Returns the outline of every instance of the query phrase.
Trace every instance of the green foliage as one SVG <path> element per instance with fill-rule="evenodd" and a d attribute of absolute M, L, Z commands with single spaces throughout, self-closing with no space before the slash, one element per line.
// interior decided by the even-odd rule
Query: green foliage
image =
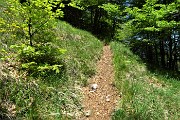
<path fill-rule="evenodd" d="M 50 0 L 52 1 L 42 0 L 32 0 L 21 3 L 18 1 L 8 0 L 7 3 L 7 7 L 8 8 L 4 7 L 4 15 L 0 24 L 3 28 L 1 31 L 2 34 L 6 34 L 2 31 L 5 30 L 11 37 L 9 38 L 16 42 L 13 42 L 14 45 L 10 44 L 10 48 L 14 48 L 15 57 L 17 57 L 16 61 L 20 62 L 21 66 L 21 68 L 26 70 L 31 74 L 39 74 L 37 73 L 43 74 L 48 73 L 52 71 L 59 73 L 62 66 L 62 58 L 60 58 L 61 54 L 64 53 L 65 50 L 57 48 L 59 47 L 55 45 L 54 46 L 53 42 L 60 39 L 55 37 L 55 32 L 53 29 L 57 24 L 56 17 L 63 17 L 63 12 L 59 9 L 64 6 L 62 5 L 61 0 L 56 1 Z M 53 11 L 53 8 L 59 6 L 60 8 L 59 8 L 55 11 Z M 10 39 L 5 39 L 6 43 Z M 7 15 L 9 19 L 6 18 L 5 15 Z M 7 27 L 4 25 L 7 24 Z M 8 54 L 7 57 L 5 58 L 8 58 Z"/>
<path fill-rule="evenodd" d="M 91 6 L 96 6 L 104 4 L 102 3 L 106 3 L 106 1 L 104 0 L 97 0 L 99 1 L 95 0 L 71 0 L 71 3 L 68 5 L 72 5 L 71 6 L 79 8 L 78 6 L 81 6 L 82 9 L 83 7 L 82 11 L 84 8 L 87 8 Z"/>
<path fill-rule="evenodd" d="M 108 4 L 103 4 L 98 7 L 101 8 L 105 11 L 107 12 L 107 17 L 103 19 L 105 19 L 105 23 L 106 22 L 110 25 L 108 26 L 113 26 L 114 28 L 112 29 L 115 29 L 116 25 L 118 21 L 117 17 L 118 18 L 122 13 L 122 11 L 120 11 L 120 9 L 119 5 L 115 4 L 107 3 Z M 111 31 L 114 32 L 115 32 L 115 30 Z"/>
<path fill-rule="evenodd" d="M 56 1 L 50 0 L 52 1 L 42 0 L 33 0 L 25 2 L 21 4 L 19 1 L 15 1 L 9 0 L 9 11 L 10 11 L 12 16 L 17 19 L 9 25 L 13 27 L 17 26 L 22 31 L 23 37 L 24 38 L 28 41 L 31 46 L 33 45 L 33 42 L 35 42 L 34 44 L 41 42 L 46 43 L 44 42 L 48 42 L 51 37 L 52 33 L 49 30 L 53 28 L 56 24 L 55 19 L 57 17 L 62 17 L 63 15 L 63 11 L 62 13 L 61 9 L 57 9 L 54 13 L 53 8 L 59 5 L 59 7 L 63 5 L 59 4 L 62 2 L 60 1 Z M 44 35 L 49 36 L 48 39 L 47 40 L 44 36 Z"/>
<path fill-rule="evenodd" d="M 104 4 L 98 7 L 105 9 L 103 10 L 107 11 L 108 15 L 114 16 L 118 14 L 120 14 L 119 7 L 119 6 L 115 4 L 107 3 L 108 4 Z"/>
<path fill-rule="evenodd" d="M 66 50 L 60 49 L 58 48 L 53 46 L 52 43 L 47 43 L 43 46 L 38 44 L 38 45 L 34 47 L 27 45 L 23 44 L 19 45 L 13 45 L 10 47 L 16 51 L 17 51 L 16 60 L 17 62 L 18 60 L 21 64 L 21 67 L 19 67 L 26 70 L 31 74 L 39 74 L 37 73 L 43 74 L 47 73 L 51 71 L 56 71 L 54 72 L 58 74 L 60 71 L 61 66 L 62 68 L 62 60 L 61 56 L 64 52 Z"/>
<path fill-rule="evenodd" d="M 176 21 L 167 19 L 165 18 L 171 14 L 175 14 L 179 12 L 178 11 L 179 4 L 177 4 L 174 2 L 173 2 L 170 4 L 165 5 L 163 4 L 157 4 L 157 0 L 150 1 L 148 0 L 146 2 L 141 9 L 140 9 L 136 7 L 131 8 L 127 8 L 125 11 L 127 12 L 135 18 L 133 20 L 138 24 L 135 24 L 137 28 L 139 27 L 144 30 L 151 31 L 161 31 L 168 28 L 173 28 L 179 25 L 180 24 L 179 21 Z"/>
<path fill-rule="evenodd" d="M 137 33 L 138 29 L 137 30 L 135 26 L 132 26 L 132 22 L 134 21 L 129 21 L 123 24 L 119 25 L 118 25 L 120 29 L 117 29 L 117 31 L 115 35 L 115 38 L 120 41 L 132 39 L 130 38 Z"/>
<path fill-rule="evenodd" d="M 65 20 L 70 23 L 77 27 L 79 27 L 83 29 L 85 29 L 92 32 L 92 33 L 96 35 L 102 39 L 106 38 L 107 41 L 107 38 L 112 38 L 116 29 L 116 24 L 120 17 L 119 16 L 123 13 L 119 10 L 121 6 L 115 3 L 118 3 L 118 1 L 113 1 L 109 2 L 105 0 L 72 0 L 65 9 L 69 9 L 67 11 L 65 10 L 67 14 L 65 16 Z M 75 20 L 71 20 L 72 17 L 76 19 Z M 69 7 L 70 6 L 72 7 Z"/>
<path fill-rule="evenodd" d="M 171 70 L 178 71 L 179 67 L 178 58 L 175 56 L 179 56 L 179 52 L 178 54 L 179 48 L 179 40 L 178 42 L 179 27 L 180 23 L 178 19 L 179 19 L 179 3 L 177 0 L 173 1 L 161 1 L 161 2 L 157 0 L 146 0 L 145 4 L 141 7 L 137 6 L 138 7 L 132 7 L 130 6 L 125 9 L 126 16 L 124 16 L 125 20 L 123 24 L 119 25 L 119 29 L 117 30 L 116 37 L 117 40 L 123 40 L 131 46 L 134 53 L 138 54 L 143 60 L 149 63 L 154 67 L 158 67 Z M 144 38 L 145 39 L 151 42 L 144 42 Z"/>

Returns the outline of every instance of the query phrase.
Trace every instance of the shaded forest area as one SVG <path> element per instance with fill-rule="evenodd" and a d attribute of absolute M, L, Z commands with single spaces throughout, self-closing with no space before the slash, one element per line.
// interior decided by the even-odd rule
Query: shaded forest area
<path fill-rule="evenodd" d="M 176 71 L 180 71 L 180 20 L 180 5 L 179 0 L 107 0 L 74 0 L 71 6 L 68 4 L 73 1 L 64 1 L 65 7 L 63 8 L 64 14 L 63 20 L 64 20 L 72 24 L 73 26 L 90 31 L 101 39 L 107 41 L 111 40 L 110 39 L 124 42 L 131 46 L 131 50 L 135 53 L 139 55 L 142 59 L 149 63 L 149 67 L 156 67 L 168 70 Z"/>

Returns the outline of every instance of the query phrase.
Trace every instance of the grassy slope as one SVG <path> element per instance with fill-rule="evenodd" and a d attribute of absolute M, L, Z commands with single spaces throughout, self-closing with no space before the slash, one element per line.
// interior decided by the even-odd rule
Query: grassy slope
<path fill-rule="evenodd" d="M 133 53 L 124 45 L 120 43 L 114 42 L 112 44 L 111 42 L 111 47 L 114 54 L 114 58 L 115 78 L 115 84 L 121 93 L 122 95 L 117 111 L 115 112 L 113 116 L 113 120 L 119 120 L 123 119 L 127 120 L 131 119 L 131 120 L 135 119 L 142 120 L 168 120 L 166 119 L 174 120 L 178 120 L 180 117 L 180 85 L 178 79 L 175 79 L 167 76 L 156 74 L 158 73 L 150 73 L 146 68 L 146 67 L 137 56 L 133 55 Z"/>
<path fill-rule="evenodd" d="M 56 29 L 57 35 L 61 40 L 55 41 L 54 45 L 64 48 L 68 51 L 61 57 L 63 58 L 65 70 L 62 75 L 51 75 L 44 78 L 40 78 L 28 77 L 22 74 L 24 72 L 19 72 L 12 68 L 8 68 L 1 60 L 0 63 L 0 118 L 5 119 L 7 116 L 12 117 L 16 117 L 16 119 L 41 119 L 46 120 L 65 119 L 64 117 L 68 116 L 73 118 L 78 116 L 80 114 L 81 106 L 79 102 L 80 93 L 78 89 L 78 86 L 86 84 L 88 77 L 95 73 L 95 62 L 99 57 L 101 53 L 102 47 L 102 43 L 96 38 L 89 33 L 72 27 L 72 26 L 64 22 L 59 21 L 58 25 Z"/>
<path fill-rule="evenodd" d="M 96 62 L 100 56 L 103 44 L 96 38 L 88 32 L 82 30 L 78 30 L 74 28 L 71 27 L 71 26 L 64 22 L 61 22 L 58 26 L 57 28 L 59 29 L 58 35 L 62 40 L 63 42 L 56 43 L 63 48 L 67 49 L 67 52 L 64 57 L 65 57 L 65 59 L 67 70 L 68 77 L 74 81 L 81 80 L 80 82 L 85 85 L 87 81 L 87 78 L 95 73 L 95 68 L 94 66 Z"/>

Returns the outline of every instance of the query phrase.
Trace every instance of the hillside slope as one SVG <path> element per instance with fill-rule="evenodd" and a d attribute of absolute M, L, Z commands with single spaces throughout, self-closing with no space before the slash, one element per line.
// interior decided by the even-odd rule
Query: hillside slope
<path fill-rule="evenodd" d="M 89 77 L 95 73 L 95 64 L 100 56 L 102 49 L 102 44 L 99 40 L 89 33 L 85 31 L 74 28 L 70 25 L 65 22 L 59 21 L 58 25 L 55 29 L 56 33 L 58 40 L 57 41 L 53 41 L 53 45 L 59 48 L 66 49 L 66 53 L 61 56 L 63 63 L 63 70 L 58 74 L 51 74 L 47 76 L 43 77 L 39 76 L 40 77 L 29 76 L 26 72 L 13 67 L 10 62 L 5 61 L 1 60 L 0 63 L 0 119 L 25 119 L 29 120 L 34 119 L 53 120 L 58 119 L 66 119 L 70 118 L 74 119 L 78 117 L 81 113 L 81 104 L 79 103 L 79 99 L 81 95 L 79 90 L 80 86 L 85 85 Z M 8 47 L 12 44 L 7 44 L 5 48 L 3 41 L 1 41 L 0 48 L 1 49 L 8 49 L 8 55 L 10 55 L 12 51 Z M 5 37 L 1 39 L 6 40 Z"/>

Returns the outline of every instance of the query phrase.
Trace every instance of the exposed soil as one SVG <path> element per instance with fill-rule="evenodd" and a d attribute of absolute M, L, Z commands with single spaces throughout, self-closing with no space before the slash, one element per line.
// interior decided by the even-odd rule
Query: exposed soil
<path fill-rule="evenodd" d="M 110 46 L 104 46 L 103 49 L 103 54 L 101 58 L 97 63 L 97 74 L 89 80 L 89 84 L 88 86 L 83 88 L 84 99 L 83 102 L 85 114 L 83 118 L 80 120 L 110 120 L 113 112 L 117 104 L 117 101 L 119 97 L 113 81 L 114 79 L 114 74 L 112 60 L 112 54 L 110 48 Z M 97 85 L 97 89 L 92 90 L 92 84 Z"/>

